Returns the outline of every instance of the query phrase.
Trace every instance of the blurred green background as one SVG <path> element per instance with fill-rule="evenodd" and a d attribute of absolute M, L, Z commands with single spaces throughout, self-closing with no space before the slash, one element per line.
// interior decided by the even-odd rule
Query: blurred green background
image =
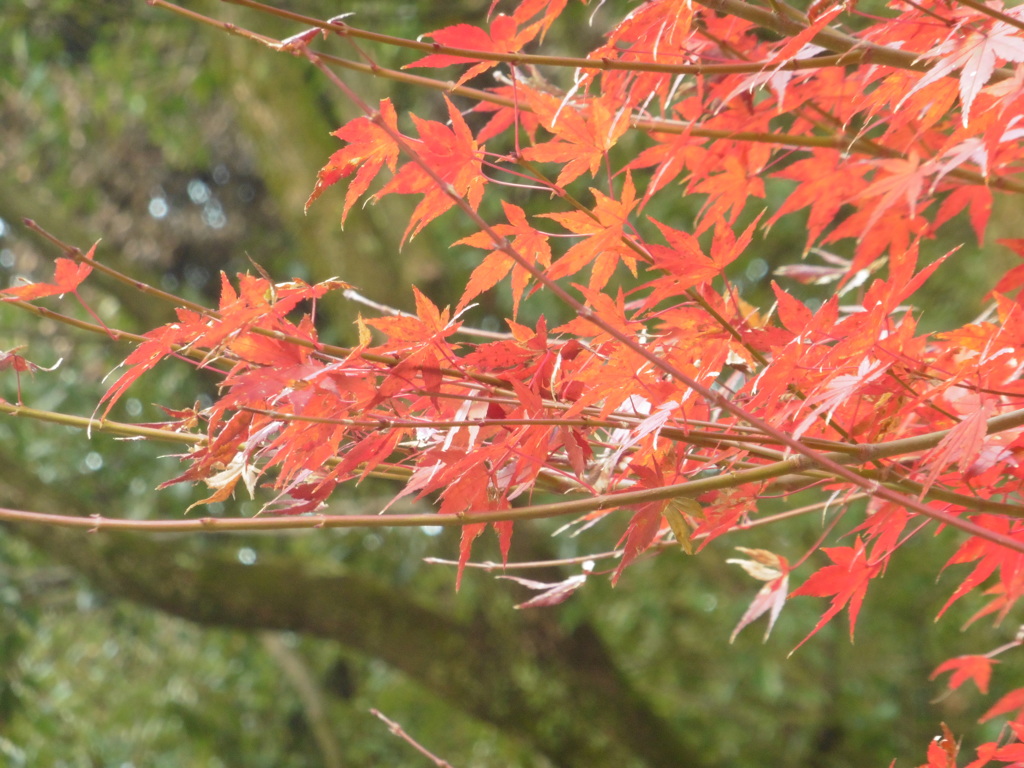
<path fill-rule="evenodd" d="M 451 569 L 421 559 L 456 555 L 455 536 L 416 530 L 190 537 L 91 534 L 11 525 L 0 527 L 0 764 L 12 766 L 268 766 L 420 766 L 429 764 L 368 713 L 376 706 L 453 766 L 849 766 L 915 764 L 942 720 L 962 733 L 988 704 L 969 686 L 951 697 L 925 678 L 946 657 L 989 650 L 1012 636 L 1015 628 L 959 627 L 978 605 L 967 604 L 932 624 L 955 579 L 935 585 L 935 574 L 955 546 L 949 537 L 916 541 L 898 554 L 887 578 L 870 593 L 852 645 L 844 615 L 788 659 L 823 609 L 823 600 L 793 600 L 766 645 L 755 625 L 730 646 L 726 638 L 760 585 L 726 562 L 736 544 L 799 555 L 820 533 L 811 519 L 730 537 L 693 558 L 672 551 L 632 566 L 614 591 L 601 576 L 557 609 L 515 612 L 525 590 L 482 571 L 469 571 L 458 594 Z M 331 190 L 304 216 L 302 210 L 319 168 L 338 144 L 328 133 L 356 114 L 315 70 L 298 60 L 132 0 L 7 0 L 0 25 L 0 280 L 46 279 L 54 252 L 20 225 L 25 216 L 81 248 L 102 237 L 97 257 L 144 280 L 194 299 L 214 301 L 219 271 L 245 271 L 254 260 L 280 279 L 341 277 L 377 301 L 407 308 L 414 283 L 441 305 L 454 303 L 480 253 L 448 247 L 473 228 L 450 212 L 400 250 L 399 238 L 415 201 L 394 198 L 355 211 L 340 231 L 341 190 Z M 0 506 L 138 518 L 179 516 L 199 493 L 183 486 L 153 492 L 179 469 L 173 448 L 85 435 L 60 427 L 3 418 L 0 428 Z M 0 350 L 25 344 L 28 359 L 60 369 L 21 378 L 26 405 L 89 415 L 105 388 L 103 379 L 130 350 L 107 339 L 82 335 L 0 304 Z M 357 26 L 410 37 L 459 21 L 480 22 L 486 1 L 329 3 L 297 0 L 283 6 L 321 18 L 351 10 Z M 972 243 L 921 298 L 933 328 L 969 321 L 1007 262 Z M 214 384 L 183 365 L 166 365 L 135 387 L 114 416 L 145 422 L 162 418 L 154 402 L 182 408 L 209 398 Z M 749 300 L 767 309 L 770 270 L 801 255 L 800 217 L 790 217 L 734 267 Z M 84 293 L 111 326 L 143 331 L 171 318 L 171 309 L 116 284 L 93 278 Z M 513 559 L 574 556 L 611 548 L 619 533 L 611 522 L 576 538 L 550 537 L 557 524 L 519 527 Z M 618 0 L 595 9 L 572 6 L 547 39 L 546 50 L 580 54 L 612 19 L 636 7 Z M 371 102 L 389 95 L 401 111 L 443 120 L 439 94 L 347 75 L 346 80 Z M 195 1 L 188 7 L 277 37 L 300 29 L 229 5 Z M 334 511 L 376 511 L 395 489 L 370 483 L 340 494 Z M 337 298 L 320 307 L 322 339 L 346 340 L 356 309 Z M 700 204 L 668 193 L 650 214 L 681 229 Z M 482 297 L 473 322 L 496 329 L 510 308 L 502 290 Z M 259 505 L 242 499 L 214 508 L 214 514 L 252 514 Z M 371 47 L 378 64 L 398 67 L 410 55 Z M 526 316 L 564 312 L 540 296 L 524 310 Z M 1020 666 L 1010 658 L 999 668 L 1004 686 L 1020 675 Z M 14 376 L 3 373 L 0 397 L 16 398 Z M 475 559 L 497 558 L 494 542 L 483 538 Z M 970 240 L 959 220 L 949 229 L 950 240 Z M 812 500 L 766 501 L 766 512 Z M 572 573 L 550 569 L 533 577 L 556 580 Z"/>

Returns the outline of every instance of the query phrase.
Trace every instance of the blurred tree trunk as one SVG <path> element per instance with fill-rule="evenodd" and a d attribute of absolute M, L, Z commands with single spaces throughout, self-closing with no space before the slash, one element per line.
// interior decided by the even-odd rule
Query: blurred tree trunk
<path fill-rule="evenodd" d="M 26 539 L 56 562 L 74 568 L 99 591 L 202 624 L 250 630 L 286 630 L 327 639 L 391 665 L 458 709 L 526 742 L 560 766 L 647 765 L 656 768 L 683 765 L 700 767 L 701 759 L 687 750 L 677 733 L 631 685 L 595 630 L 585 622 L 564 630 L 557 611 L 513 612 L 495 593 L 481 595 L 470 620 L 460 620 L 415 598 L 414 593 L 347 569 L 307 563 L 296 557 L 261 555 L 251 566 L 239 563 L 235 547 L 217 549 L 194 537 L 83 532 L 35 525 L 8 525 L 3 530 Z M 0 481 L 0 505 L 53 510 L 86 516 L 103 510 L 66 494 L 36 488 L 28 491 L 5 478 Z M 0 451 L 0 461 L 11 458 Z"/>
<path fill-rule="evenodd" d="M 595 632 L 586 622 L 564 632 L 555 612 L 513 613 L 505 608 L 479 609 L 471 621 L 459 621 L 396 590 L 354 573 L 314 574 L 294 558 L 261 558 L 253 565 L 241 565 L 234 556 L 206 551 L 199 556 L 189 540 L 106 533 L 96 535 L 39 526 L 15 526 L 7 529 L 27 539 L 56 561 L 73 567 L 100 591 L 203 624 L 251 630 L 287 630 L 328 639 L 388 663 L 459 709 L 529 743 L 559 766 L 629 765 L 635 762 L 651 766 L 701 765 L 700 757 L 689 752 L 676 733 L 629 684 Z"/>

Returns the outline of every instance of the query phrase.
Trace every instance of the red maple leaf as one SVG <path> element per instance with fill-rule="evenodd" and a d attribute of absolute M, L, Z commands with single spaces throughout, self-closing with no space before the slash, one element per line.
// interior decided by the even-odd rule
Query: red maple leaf
<path fill-rule="evenodd" d="M 994 399 L 985 399 L 976 410 L 968 414 L 949 430 L 948 434 L 932 449 L 927 452 L 920 460 L 920 467 L 928 470 L 922 484 L 925 492 L 932 486 L 939 475 L 950 463 L 957 462 L 960 473 L 965 475 L 982 449 L 987 430 L 987 419 L 995 414 L 996 406 Z"/>
<path fill-rule="evenodd" d="M 525 23 L 539 14 L 543 14 L 538 22 L 542 36 L 563 11 L 568 0 L 523 0 L 516 8 L 512 15 L 521 23 Z M 501 0 L 493 0 L 488 13 L 492 13 Z"/>
<path fill-rule="evenodd" d="M 413 290 L 417 311 L 417 316 L 400 316 L 369 319 L 364 322 L 387 333 L 395 349 L 400 349 L 411 343 L 422 343 L 438 337 L 450 335 L 458 329 L 458 324 L 451 324 L 450 309 L 440 310 L 414 286 Z"/>
<path fill-rule="evenodd" d="M 916 214 L 925 180 L 937 170 L 933 164 L 921 163 L 919 155 L 912 151 L 906 159 L 900 158 L 879 160 L 874 163 L 880 171 L 869 185 L 857 197 L 870 198 L 880 197 L 864 227 L 865 231 L 872 230 L 881 215 L 898 201 L 902 199 L 906 204 L 912 218 Z"/>
<path fill-rule="evenodd" d="M 687 0 L 661 0 L 657 2 L 638 5 L 608 36 L 609 48 L 614 51 L 626 51 L 633 56 L 656 60 L 660 51 L 664 60 L 670 60 L 674 52 L 695 43 L 690 34 L 696 8 Z"/>
<path fill-rule="evenodd" d="M 623 555 L 611 578 L 612 584 L 616 583 L 626 567 L 651 546 L 660 530 L 663 520 L 662 511 L 665 506 L 666 502 L 660 501 L 640 505 L 628 524 L 626 531 L 618 544 L 623 550 Z"/>
<path fill-rule="evenodd" d="M 841 208 L 863 190 L 867 183 L 862 177 L 869 170 L 867 165 L 852 166 L 839 151 L 827 149 L 793 163 L 776 175 L 799 182 L 797 186 L 766 224 L 770 227 L 783 216 L 806 207 L 810 208 L 807 226 L 807 246 L 809 247 L 818 241 L 822 234 L 836 219 Z"/>
<path fill-rule="evenodd" d="M 942 723 L 942 735 L 935 737 L 929 744 L 927 751 L 927 762 L 918 768 L 956 768 L 959 749 L 959 743 L 947 725 Z"/>
<path fill-rule="evenodd" d="M 856 545 L 821 549 L 834 564 L 822 568 L 812 575 L 798 588 L 792 592 L 791 596 L 803 595 L 832 598 L 831 604 L 814 628 L 797 647 L 802 645 L 845 607 L 849 610 L 850 635 L 852 640 L 857 617 L 863 602 L 869 582 L 881 572 L 881 563 L 869 563 L 864 542 L 858 538 Z"/>
<path fill-rule="evenodd" d="M 946 661 L 937 667 L 928 678 L 933 680 L 941 674 L 948 672 L 952 673 L 946 685 L 950 691 L 955 690 L 968 680 L 972 680 L 982 694 L 987 694 L 992 667 L 998 660 L 982 655 L 963 655 Z"/>
<path fill-rule="evenodd" d="M 1000 544 L 991 542 L 976 536 L 971 536 L 959 548 L 943 568 L 956 564 L 975 563 L 974 567 L 939 612 L 940 617 L 955 602 L 973 590 L 994 574 L 998 575 L 1003 592 L 1001 596 L 999 618 L 1003 617 L 1024 594 L 1024 556 Z M 1017 522 L 995 515 L 978 515 L 970 519 L 976 524 L 1018 540 L 1024 539 L 1024 528 Z"/>
<path fill-rule="evenodd" d="M 673 276 L 673 286 L 676 292 L 709 281 L 721 273 L 721 267 L 703 253 L 697 238 L 691 233 L 671 228 L 655 220 L 651 219 L 666 240 L 668 246 L 654 245 L 647 246 L 656 268 Z"/>
<path fill-rule="evenodd" d="M 1008 294 L 1024 285 L 1024 263 L 1012 268 L 1006 272 L 993 289 L 994 292 Z M 1013 250 L 1020 258 L 1024 259 L 1024 239 L 1012 239 L 1008 238 L 999 240 L 996 242 Z"/>
<path fill-rule="evenodd" d="M 86 263 L 94 258 L 95 251 L 100 241 L 97 241 L 83 257 L 87 262 L 81 262 L 70 258 L 62 257 L 56 259 L 54 279 L 54 283 L 32 283 L 7 289 L 1 292 L 4 300 L 16 300 L 31 301 L 36 299 L 54 295 L 61 295 L 69 293 L 77 295 L 78 287 L 92 271 L 92 264 Z"/>
<path fill-rule="evenodd" d="M 998 716 L 1011 712 L 1016 712 L 1015 719 L 1019 716 L 1024 707 L 1024 688 L 1017 688 L 1002 696 L 978 721 L 983 723 Z"/>
<path fill-rule="evenodd" d="M 940 206 L 933 219 L 933 227 L 938 228 L 965 209 L 967 210 L 968 218 L 979 244 L 983 243 L 988 221 L 992 211 L 993 198 L 991 189 L 986 186 L 971 185 L 958 187 L 948 194 Z"/>
<path fill-rule="evenodd" d="M 191 311 L 178 309 L 177 313 L 180 322 L 163 326 L 145 333 L 146 341 L 142 342 L 122 363 L 127 369 L 108 389 L 100 400 L 99 405 L 107 401 L 107 406 L 103 413 L 103 419 L 107 416 L 115 403 L 142 374 L 156 366 L 159 362 L 172 353 L 177 345 L 193 340 L 196 336 L 197 328 L 202 327 L 205 317 Z"/>
<path fill-rule="evenodd" d="M 752 198 L 764 198 L 765 194 L 764 182 L 759 169 L 751 170 L 734 155 L 727 155 L 721 162 L 721 171 L 712 175 L 708 175 L 692 184 L 690 191 L 694 193 L 706 193 L 709 197 L 704 207 L 702 220 L 695 230 L 695 234 L 700 234 L 720 219 L 732 224 Z"/>

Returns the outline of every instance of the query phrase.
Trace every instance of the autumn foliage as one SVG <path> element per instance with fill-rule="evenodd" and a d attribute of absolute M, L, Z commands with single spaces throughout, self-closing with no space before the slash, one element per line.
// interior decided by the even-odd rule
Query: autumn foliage
<path fill-rule="evenodd" d="M 397 495 L 435 498 L 439 521 L 462 528 L 461 567 L 469 561 L 474 540 L 491 526 L 507 556 L 515 523 L 544 516 L 602 525 L 617 544 L 612 580 L 638 556 L 671 544 L 693 553 L 728 532 L 764 522 L 758 500 L 817 488 L 825 523 L 816 548 L 802 553 L 745 548 L 735 561 L 762 585 L 735 631 L 767 615 L 769 632 L 789 597 L 823 598 L 823 615 L 809 636 L 845 610 L 851 636 L 866 594 L 909 538 L 942 532 L 960 542 L 947 566 L 958 579 L 945 606 L 981 591 L 988 601 L 973 619 L 1005 620 L 1024 596 L 1024 430 L 1023 266 L 1001 276 L 976 323 L 932 333 L 920 332 L 913 296 L 954 253 L 935 256 L 935 240 L 951 220 L 964 221 L 983 242 L 995 195 L 1024 193 L 1024 11 L 978 0 L 893 2 L 887 7 L 819 0 L 801 9 L 778 0 L 648 0 L 608 27 L 595 50 L 547 56 L 543 38 L 565 11 L 565 0 L 495 1 L 486 27 L 456 24 L 411 41 L 241 2 L 296 22 L 298 34 L 282 41 L 231 28 L 277 51 L 305 58 L 365 112 L 334 132 L 340 146 L 319 171 L 307 205 L 337 205 L 341 223 L 368 202 L 386 206 L 390 195 L 415 195 L 406 240 L 444 216 L 462 216 L 477 231 L 451 244 L 479 256 L 457 307 L 441 308 L 413 287 L 416 313 L 360 317 L 351 348 L 321 344 L 310 307 L 327 292 L 350 289 L 341 279 L 314 285 L 256 275 L 223 276 L 219 307 L 181 306 L 174 321 L 139 337 L 91 424 L 104 429 L 112 407 L 139 376 L 174 357 L 217 373 L 222 395 L 208 409 L 169 411 L 171 420 L 139 434 L 189 442 L 180 481 L 210 486 L 209 502 L 230 498 L 240 484 L 267 499 L 260 525 L 413 525 L 424 520 L 391 513 L 349 520 L 326 507 L 337 487 L 372 476 L 394 479 Z M 807 241 L 777 272 L 772 306 L 749 304 L 729 268 L 787 217 L 804 217 Z M 438 120 L 399 112 L 389 98 L 367 106 L 345 85 L 346 69 L 438 90 Z M 980 745 L 970 767 L 1024 760 L 1024 688 L 995 701 L 985 719 L 1009 718 L 1001 740 Z M 95 246 L 86 254 L 65 246 L 53 283 L 10 287 L 3 296 L 24 305 L 76 289 L 103 258 Z M 971 681 L 983 694 L 1010 644 L 949 660 L 934 671 L 953 689 Z M 492 290 L 512 291 L 507 332 L 482 338 L 463 322 L 475 299 Z M 699 199 L 695 222 L 648 216 L 655 200 Z M 373 42 L 409 48 L 409 63 L 399 72 L 378 67 L 368 51 Z M 527 308 L 545 294 L 570 307 L 574 319 L 556 326 Z M 928 766 L 956 766 L 958 741 L 946 732 L 928 750 Z M 586 579 L 560 585 L 529 584 L 542 591 L 529 605 L 559 603 Z M 831 296 L 813 306 L 798 299 L 801 283 L 831 286 Z M 24 372 L 31 363 L 11 351 L 0 364 Z M 781 202 L 766 201 L 769 180 L 785 185 Z M 9 413 L 29 413 L 21 402 L 2 404 Z M 1004 243 L 1024 257 L 1024 239 Z"/>

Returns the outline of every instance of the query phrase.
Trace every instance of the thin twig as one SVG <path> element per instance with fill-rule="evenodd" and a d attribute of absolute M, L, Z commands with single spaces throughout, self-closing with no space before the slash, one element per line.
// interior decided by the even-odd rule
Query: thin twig
<path fill-rule="evenodd" d="M 390 732 L 400 738 L 411 746 L 418 752 L 432 761 L 437 768 L 453 768 L 450 763 L 435 755 L 415 740 L 396 722 L 383 715 L 380 711 L 374 708 L 369 712 L 386 724 Z"/>

